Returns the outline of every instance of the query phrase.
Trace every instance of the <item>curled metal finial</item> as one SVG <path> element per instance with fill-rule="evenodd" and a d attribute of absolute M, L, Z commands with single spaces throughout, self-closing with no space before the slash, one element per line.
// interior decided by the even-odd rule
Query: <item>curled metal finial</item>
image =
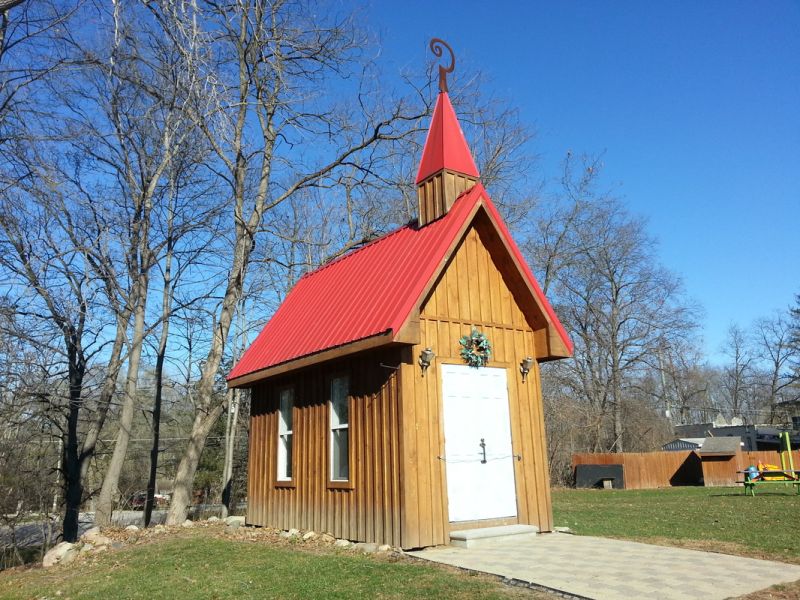
<path fill-rule="evenodd" d="M 443 55 L 443 47 L 449 51 L 451 60 L 449 67 L 445 67 L 439 64 L 439 86 L 440 92 L 448 92 L 447 81 L 447 73 L 453 73 L 455 66 L 455 56 L 453 51 L 449 44 L 438 38 L 433 38 L 430 43 L 430 48 L 435 56 L 441 58 Z"/>

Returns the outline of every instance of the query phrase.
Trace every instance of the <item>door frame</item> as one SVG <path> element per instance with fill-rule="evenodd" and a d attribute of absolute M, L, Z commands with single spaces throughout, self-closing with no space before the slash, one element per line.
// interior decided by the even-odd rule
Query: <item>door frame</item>
<path fill-rule="evenodd" d="M 440 357 L 436 356 L 431 366 L 435 368 L 437 383 L 437 391 L 439 426 L 439 437 L 440 441 L 437 458 L 440 465 L 440 475 L 442 483 L 442 497 L 445 532 L 447 536 L 453 531 L 495 526 L 516 524 L 520 523 L 520 490 L 519 481 L 523 473 L 518 464 L 519 461 L 514 460 L 514 478 L 515 498 L 517 505 L 517 515 L 513 517 L 505 517 L 468 521 L 451 521 L 449 513 L 449 500 L 445 454 L 444 395 L 443 378 L 441 366 L 448 365 L 465 366 L 464 361 L 459 357 Z M 517 405 L 516 388 L 512 383 L 512 378 L 514 374 L 513 363 L 505 361 L 489 361 L 484 367 L 506 369 L 507 400 L 509 404 L 509 424 L 512 452 L 515 456 L 520 454 L 514 429 L 513 422 L 517 415 Z"/>

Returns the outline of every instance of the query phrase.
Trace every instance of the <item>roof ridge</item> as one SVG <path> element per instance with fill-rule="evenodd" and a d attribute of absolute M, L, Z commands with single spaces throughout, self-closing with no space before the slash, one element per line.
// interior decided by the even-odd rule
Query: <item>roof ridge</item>
<path fill-rule="evenodd" d="M 350 249 L 345 253 L 330 260 L 320 265 L 314 269 L 303 274 L 298 280 L 299 281 L 325 270 L 329 267 L 353 256 L 364 250 L 397 234 L 406 229 L 410 228 L 412 222 L 411 222 L 396 228 L 379 236 L 356 248 Z"/>
<path fill-rule="evenodd" d="M 373 239 L 359 247 L 350 250 L 344 254 L 337 257 L 321 265 L 314 269 L 303 274 L 298 280 L 299 281 L 318 273 L 331 266 L 351 257 L 377 243 L 385 240 L 407 229 L 411 229 L 413 224 L 418 220 L 413 220 L 403 225 L 385 233 L 378 237 Z M 455 199 L 454 204 L 461 198 L 471 193 L 479 185 L 483 187 L 481 183 L 478 181 L 471 186 L 460 193 Z M 449 212 L 442 215 L 437 221 L 448 216 Z"/>

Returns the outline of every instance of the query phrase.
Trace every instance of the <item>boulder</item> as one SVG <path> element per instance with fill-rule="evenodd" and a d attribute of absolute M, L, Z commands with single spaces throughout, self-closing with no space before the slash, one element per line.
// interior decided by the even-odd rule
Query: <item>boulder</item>
<path fill-rule="evenodd" d="M 66 564 L 72 560 L 77 552 L 75 544 L 68 542 L 61 542 L 49 550 L 45 555 L 43 559 L 43 567 L 48 568 L 60 563 L 62 564 Z"/>
<path fill-rule="evenodd" d="M 208 522 L 217 522 L 221 520 L 219 518 L 215 516 L 212 516 L 207 519 Z"/>
<path fill-rule="evenodd" d="M 90 543 L 83 543 L 80 549 L 80 553 L 84 553 L 92 551 L 95 547 Z"/>
<path fill-rule="evenodd" d="M 189 519 L 187 519 L 180 525 L 185 528 L 190 528 L 194 527 L 194 522 Z"/>
<path fill-rule="evenodd" d="M 337 539 L 334 544 L 334 547 L 341 548 L 348 548 L 352 545 L 350 541 L 342 539 Z"/>
<path fill-rule="evenodd" d="M 302 540 L 304 541 L 308 541 L 313 540 L 318 537 L 316 533 L 313 531 L 308 531 L 302 536 Z"/>
<path fill-rule="evenodd" d="M 299 530 L 295 528 L 292 528 L 288 530 L 289 537 L 293 537 L 301 535 Z"/>
<path fill-rule="evenodd" d="M 368 554 L 374 553 L 378 551 L 378 545 L 374 543 L 366 543 L 362 542 L 355 544 L 355 549 L 363 553 Z"/>
<path fill-rule="evenodd" d="M 99 528 L 92 528 L 81 536 L 81 541 L 91 544 L 95 546 L 105 546 L 111 544 L 111 539 L 101 534 Z"/>
<path fill-rule="evenodd" d="M 245 517 L 241 516 L 229 516 L 224 520 L 226 525 L 232 525 L 236 522 L 239 526 L 243 526 L 245 523 Z"/>
<path fill-rule="evenodd" d="M 77 546 L 73 546 L 73 547 L 63 554 L 62 558 L 60 559 L 59 564 L 66 565 L 74 561 L 78 555 L 79 551 Z"/>
<path fill-rule="evenodd" d="M 125 531 L 133 532 L 138 531 L 139 531 L 139 527 L 135 525 L 130 525 L 126 527 L 125 526 Z"/>
<path fill-rule="evenodd" d="M 383 544 L 383 545 L 378 546 L 377 551 L 380 553 L 386 553 L 391 552 L 392 548 L 391 546 L 387 544 Z"/>
<path fill-rule="evenodd" d="M 332 544 L 336 541 L 335 537 L 327 533 L 323 533 L 320 537 L 320 540 L 324 543 Z"/>

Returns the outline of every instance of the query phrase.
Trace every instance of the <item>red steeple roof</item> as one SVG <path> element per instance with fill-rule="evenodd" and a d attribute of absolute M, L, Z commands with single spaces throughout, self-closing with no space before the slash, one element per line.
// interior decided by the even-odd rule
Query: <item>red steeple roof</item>
<path fill-rule="evenodd" d="M 416 180 L 417 184 L 438 171 L 446 169 L 476 178 L 480 176 L 448 96 L 447 92 L 441 92 L 438 97 L 425 144 Z"/>

